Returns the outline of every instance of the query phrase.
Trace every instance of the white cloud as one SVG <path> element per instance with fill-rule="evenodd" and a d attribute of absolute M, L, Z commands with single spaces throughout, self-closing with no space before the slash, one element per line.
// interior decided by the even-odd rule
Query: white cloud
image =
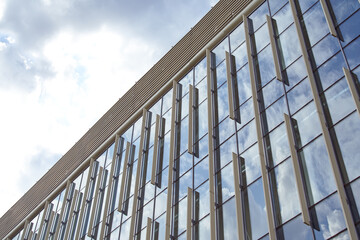
<path fill-rule="evenodd" d="M 8 209 L 84 134 L 124 93 L 210 9 L 210 2 L 176 1 L 158 1 L 147 4 L 139 1 L 87 1 L 39 0 L 35 1 L 13 0 L 0 0 L 0 76 L 0 109 L 2 117 L 0 121 L 0 147 L 3 172 L 0 176 L 0 196 L 6 196 L 0 203 L 0 217 Z"/>

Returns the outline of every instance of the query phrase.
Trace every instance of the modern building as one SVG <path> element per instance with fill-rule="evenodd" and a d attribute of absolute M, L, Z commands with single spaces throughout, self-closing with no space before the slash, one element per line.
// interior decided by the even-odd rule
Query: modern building
<path fill-rule="evenodd" d="M 232 239 L 360 239 L 360 82 L 360 4 L 358 0 L 221 0 L 181 40 L 122 97 L 5 215 L 0 220 L 0 239 L 204 239 L 217 240 Z"/>

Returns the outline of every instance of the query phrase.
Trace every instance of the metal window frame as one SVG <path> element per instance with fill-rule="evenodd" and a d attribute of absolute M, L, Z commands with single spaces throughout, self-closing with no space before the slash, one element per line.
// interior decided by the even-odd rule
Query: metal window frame
<path fill-rule="evenodd" d="M 94 160 L 92 157 L 89 164 L 89 171 L 86 182 L 84 196 L 81 206 L 79 216 L 78 218 L 79 226 L 77 229 L 75 236 L 75 239 L 79 239 L 80 230 L 81 230 L 83 222 L 83 216 L 85 207 L 88 194 L 90 181 L 91 179 L 91 175 L 93 171 L 94 165 Z"/>
<path fill-rule="evenodd" d="M 243 14 L 243 19 L 245 34 L 245 40 L 247 49 L 247 53 L 249 68 L 250 77 L 252 93 L 253 104 L 255 119 L 256 128 L 260 161 L 261 171 L 264 193 L 265 203 L 267 211 L 267 217 L 269 236 L 270 240 L 276 240 L 276 235 L 273 210 L 271 202 L 271 197 L 268 172 L 266 164 L 264 148 L 263 140 L 262 136 L 263 136 L 262 132 L 260 116 L 256 85 L 255 76 L 255 68 L 254 63 L 252 57 L 253 56 L 252 52 L 250 36 L 249 31 L 249 24 L 247 16 Z"/>
<path fill-rule="evenodd" d="M 138 199 L 140 176 L 142 167 L 144 148 L 144 142 L 146 131 L 146 127 L 149 127 L 147 123 L 148 117 L 148 113 L 147 109 L 143 108 L 142 123 L 142 128 L 141 132 L 140 141 L 139 151 L 137 168 L 135 181 L 134 190 L 133 206 L 132 210 L 129 234 L 129 239 L 133 239 L 134 235 L 135 227 L 136 214 Z"/>
<path fill-rule="evenodd" d="M 100 166 L 99 175 L 98 173 L 97 180 L 95 190 L 95 195 L 93 200 L 94 204 L 93 203 L 90 219 L 87 234 L 88 237 L 92 237 L 92 230 L 93 230 L 95 214 L 97 206 L 99 195 L 99 193 L 102 176 L 104 174 L 104 170 L 103 166 Z"/>
<path fill-rule="evenodd" d="M 187 240 L 191 240 L 192 238 L 192 221 L 193 203 L 193 190 L 189 187 L 188 186 L 187 193 L 187 213 L 186 230 L 186 238 Z"/>
<path fill-rule="evenodd" d="M 156 187 L 156 180 L 157 168 L 156 170 L 157 165 L 159 148 L 158 143 L 159 143 L 160 133 L 160 115 L 157 114 L 156 116 L 155 131 L 154 135 L 153 156 L 152 166 L 151 177 L 151 184 L 155 185 Z"/>
<path fill-rule="evenodd" d="M 242 172 L 239 172 L 240 168 L 238 163 L 239 155 L 233 152 L 232 155 L 233 171 L 234 183 L 235 193 L 236 213 L 237 226 L 238 238 L 240 239 L 244 238 L 245 240 L 244 230 L 243 215 L 243 206 L 242 202 L 243 202 L 241 190 L 242 188 L 240 180 L 240 173 Z"/>
<path fill-rule="evenodd" d="M 72 184 L 70 180 L 67 180 L 66 188 L 62 204 L 61 210 L 58 221 L 56 227 L 56 231 L 54 237 L 54 239 L 58 239 L 58 236 L 62 225 L 62 221 L 65 208 L 67 202 L 67 198 L 69 193 L 70 187 Z"/>
<path fill-rule="evenodd" d="M 212 86 L 213 86 L 212 82 L 214 77 L 213 74 L 214 70 L 213 67 L 214 63 L 214 59 L 210 50 L 211 49 L 206 49 L 207 67 L 207 89 L 208 119 L 208 141 L 209 151 L 208 155 L 209 165 L 209 183 L 210 219 L 210 240 L 215 240 L 216 238 L 215 230 L 216 226 L 215 205 L 215 194 L 214 173 L 214 159 L 213 128 L 213 109 L 212 90 L 213 92 Z"/>
<path fill-rule="evenodd" d="M 165 239 L 169 239 L 170 237 L 170 233 L 171 213 L 172 207 L 171 209 L 172 197 L 172 183 L 173 177 L 174 157 L 174 153 L 175 131 L 175 127 L 176 103 L 177 83 L 174 79 L 173 82 L 173 90 L 172 103 L 172 107 L 171 112 L 172 110 L 171 120 L 170 139 L 169 160 L 168 174 L 167 199 L 166 213 L 165 234 Z"/>
<path fill-rule="evenodd" d="M 296 148 L 296 144 L 294 138 L 295 134 L 294 136 L 293 128 L 292 126 L 290 117 L 286 114 L 284 114 L 284 117 L 287 134 L 293 166 L 298 194 L 301 209 L 303 222 L 308 225 L 310 226 L 310 220 L 309 205 L 306 196 L 306 186 L 301 173 L 301 169 L 299 160 Z"/>
<path fill-rule="evenodd" d="M 309 55 L 307 51 L 305 37 L 298 16 L 297 9 L 295 4 L 295 0 L 289 0 L 295 25 L 301 48 L 311 89 L 316 108 L 320 122 L 323 136 L 324 138 L 327 151 L 330 161 L 331 166 L 335 180 L 336 185 L 338 194 L 340 201 L 349 235 L 351 239 L 356 239 L 358 238 L 354 220 L 352 216 L 351 211 L 345 189 L 343 180 L 341 175 L 341 171 L 337 162 L 336 155 L 331 139 L 329 130 L 326 123 L 326 120 L 319 93 L 316 83 L 315 78 L 310 61 Z"/>
<path fill-rule="evenodd" d="M 117 164 L 121 165 L 122 151 L 123 146 L 124 142 L 124 139 L 119 136 L 119 134 L 117 134 L 115 138 L 115 143 L 113 157 L 111 165 L 110 174 L 110 176 L 108 182 L 108 189 L 105 200 L 104 210 L 102 218 L 102 221 L 100 235 L 100 239 L 103 239 L 105 234 L 106 226 L 107 222 L 107 218 L 109 211 L 109 206 L 114 190 L 115 192 L 117 191 L 113 189 L 113 182 L 118 180 L 118 176 L 115 180 L 114 177 L 115 168 Z M 118 153 L 119 149 L 120 147 L 120 152 Z M 119 165 L 118 168 L 120 168 Z"/>

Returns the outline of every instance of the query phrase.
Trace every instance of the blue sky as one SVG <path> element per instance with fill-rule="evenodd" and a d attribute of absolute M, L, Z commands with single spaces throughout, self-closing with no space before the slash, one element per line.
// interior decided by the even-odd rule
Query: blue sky
<path fill-rule="evenodd" d="M 0 174 L 0 196 L 7 196 L 0 199 L 0 217 L 62 156 L 66 153 L 83 134 L 143 75 L 174 45 L 216 4 L 217 0 L 203 0 L 199 1 L 181 0 L 126 1 L 120 0 L 0 0 L 0 109 L 1 113 L 0 124 L 0 145 L 2 174 Z"/>

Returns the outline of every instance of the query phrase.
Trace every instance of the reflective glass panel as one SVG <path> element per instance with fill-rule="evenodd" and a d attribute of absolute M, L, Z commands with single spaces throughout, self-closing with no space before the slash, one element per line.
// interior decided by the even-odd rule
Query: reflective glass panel
<path fill-rule="evenodd" d="M 299 153 L 303 168 L 305 172 L 305 180 L 307 185 L 309 198 L 310 198 L 310 205 L 317 202 L 336 190 L 335 182 L 326 149 L 323 137 L 321 136 L 313 142 L 307 146 Z"/>
<path fill-rule="evenodd" d="M 335 130 L 340 148 L 343 160 L 346 168 L 347 178 L 350 181 L 354 179 L 360 175 L 360 150 L 359 152 L 360 146 L 360 119 L 358 114 L 359 113 L 355 112 L 335 126 Z"/>

